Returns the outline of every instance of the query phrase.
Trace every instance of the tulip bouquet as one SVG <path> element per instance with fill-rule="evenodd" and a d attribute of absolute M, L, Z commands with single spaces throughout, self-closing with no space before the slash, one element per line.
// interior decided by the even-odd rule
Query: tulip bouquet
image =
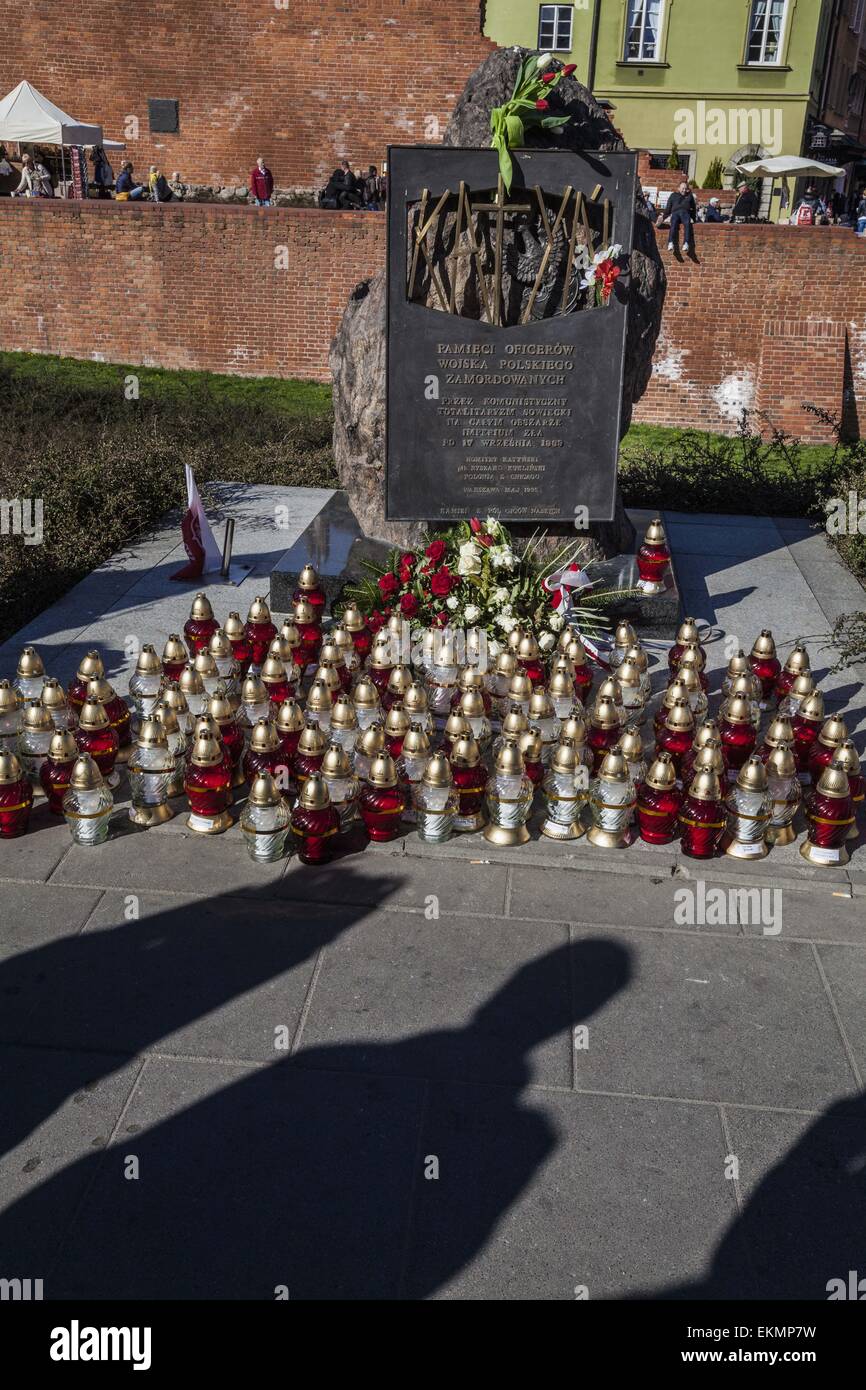
<path fill-rule="evenodd" d="M 542 650 L 552 650 L 558 634 L 568 620 L 592 652 L 609 627 L 604 609 L 633 591 L 603 586 L 588 575 L 591 563 L 581 564 L 587 545 L 582 539 L 570 542 L 551 555 L 540 555 L 544 533 L 538 533 L 518 552 L 506 527 L 494 517 L 469 519 L 430 537 L 418 551 L 392 551 L 385 569 L 366 561 L 367 577 L 345 586 L 341 600 L 359 603 L 374 633 L 394 614 L 402 615 L 412 627 L 450 627 L 485 630 L 493 657 L 516 625 L 528 628 L 538 639 Z M 581 596 L 578 604 L 572 596 L 575 591 Z"/>
<path fill-rule="evenodd" d="M 597 307 L 602 307 L 608 304 L 617 280 L 623 272 L 623 256 L 622 247 L 618 244 L 614 244 L 596 253 L 591 263 L 586 264 L 586 269 L 580 283 L 581 288 L 588 291 Z"/>
<path fill-rule="evenodd" d="M 553 59 L 549 52 L 541 55 L 531 54 L 521 64 L 510 100 L 503 105 L 492 109 L 490 119 L 492 135 L 491 144 L 498 151 L 500 171 L 505 189 L 510 192 L 513 173 L 513 166 L 510 150 L 525 144 L 525 131 L 535 125 L 547 129 L 559 128 L 571 119 L 570 114 L 550 115 L 549 95 L 563 77 L 573 74 L 576 64 L 569 64 L 554 70 L 551 66 Z"/>

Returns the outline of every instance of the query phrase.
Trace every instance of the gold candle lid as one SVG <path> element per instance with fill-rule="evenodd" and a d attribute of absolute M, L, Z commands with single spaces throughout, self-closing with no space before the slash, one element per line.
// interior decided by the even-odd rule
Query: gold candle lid
<path fill-rule="evenodd" d="M 554 718 L 555 714 L 553 703 L 547 691 L 540 686 L 533 690 L 529 703 L 529 720 L 533 720 Z"/>
<path fill-rule="evenodd" d="M 458 709 L 452 711 L 447 718 L 444 726 L 443 737 L 452 743 L 456 742 L 459 738 L 471 735 L 471 727 L 466 716 Z"/>
<path fill-rule="evenodd" d="M 736 676 L 730 686 L 730 697 L 742 696 L 747 699 L 753 701 L 758 698 L 759 690 L 755 677 L 750 673 L 743 673 Z"/>
<path fill-rule="evenodd" d="M 584 715 L 576 713 L 573 710 L 561 724 L 560 735 L 561 740 L 568 739 L 577 745 L 581 745 L 585 742 L 586 734 L 586 721 Z"/>
<path fill-rule="evenodd" d="M 49 677 L 45 680 L 40 697 L 41 701 L 45 708 L 51 711 L 61 711 L 66 710 L 68 706 L 65 692 L 56 677 Z"/>
<path fill-rule="evenodd" d="M 160 658 L 152 644 L 144 644 L 141 648 L 136 665 L 136 674 L 151 674 L 162 673 L 162 664 Z"/>
<path fill-rule="evenodd" d="M 676 636 L 676 643 L 680 645 L 695 644 L 699 643 L 700 637 L 698 626 L 696 620 L 689 616 L 684 618 L 678 629 Z"/>
<path fill-rule="evenodd" d="M 848 737 L 848 730 L 844 721 L 839 716 L 830 716 L 825 721 L 818 736 L 818 742 L 825 747 L 835 748 L 842 744 Z"/>
<path fill-rule="evenodd" d="M 316 569 L 310 562 L 303 566 L 298 577 L 298 584 L 299 588 L 308 591 L 317 588 L 319 584 L 319 576 Z"/>
<path fill-rule="evenodd" d="M 740 769 L 737 779 L 737 787 L 743 791 L 763 792 L 767 790 L 768 780 L 766 766 L 760 757 L 754 755 L 749 757 Z"/>
<path fill-rule="evenodd" d="M 517 672 L 509 679 L 508 700 L 519 701 L 529 701 L 533 688 L 530 678 L 524 672 Z"/>
<path fill-rule="evenodd" d="M 741 647 L 737 653 L 730 658 L 727 669 L 727 676 L 731 681 L 737 676 L 750 671 L 749 662 L 744 651 Z"/>
<path fill-rule="evenodd" d="M 529 726 L 528 718 L 519 706 L 513 706 L 506 713 L 502 721 L 501 729 L 503 737 L 518 737 L 528 730 Z"/>
<path fill-rule="evenodd" d="M 752 704 L 749 698 L 739 695 L 734 695 L 725 702 L 721 716 L 728 722 L 734 724 L 749 724 L 752 719 Z"/>
<path fill-rule="evenodd" d="M 619 649 L 625 650 L 635 644 L 638 641 L 636 632 L 632 624 L 626 620 L 620 620 L 616 625 L 614 633 L 614 646 Z"/>
<path fill-rule="evenodd" d="M 846 738 L 835 751 L 831 760 L 831 766 L 841 767 L 849 777 L 860 774 L 860 762 L 855 746 L 851 740 Z"/>
<path fill-rule="evenodd" d="M 539 646 L 534 636 L 530 633 L 524 633 L 519 641 L 517 649 L 517 656 L 519 661 L 536 661 L 539 657 Z"/>
<path fill-rule="evenodd" d="M 404 692 L 403 699 L 404 707 L 410 715 L 422 715 L 428 713 L 428 698 L 426 689 L 420 682 L 412 681 Z"/>
<path fill-rule="evenodd" d="M 628 780 L 629 773 L 628 764 L 622 752 L 617 749 L 612 749 L 606 753 L 600 765 L 599 775 L 600 781 L 617 782 L 624 782 Z"/>
<path fill-rule="evenodd" d="M 197 652 L 193 662 L 194 669 L 202 679 L 206 677 L 210 679 L 218 677 L 219 673 L 213 655 L 206 649 L 202 648 Z M 183 672 L 180 679 L 183 680 Z"/>
<path fill-rule="evenodd" d="M 293 652 L 302 645 L 299 631 L 294 621 L 290 618 L 286 618 L 282 624 L 278 635 L 283 643 L 287 643 Z"/>
<path fill-rule="evenodd" d="M 484 687 L 484 678 L 482 672 L 476 667 L 466 665 L 462 668 L 458 677 L 458 688 L 463 692 L 472 690 L 477 691 L 482 691 Z"/>
<path fill-rule="evenodd" d="M 17 710 L 22 703 L 22 698 L 17 691 L 6 678 L 0 681 L 0 716 L 4 716 Z"/>
<path fill-rule="evenodd" d="M 684 667 L 693 669 L 700 673 L 704 670 L 706 663 L 706 656 L 702 647 L 696 643 L 686 643 L 678 661 L 678 670 Z"/>
<path fill-rule="evenodd" d="M 720 742 L 721 737 L 718 722 L 712 718 L 704 718 L 696 728 L 692 746 L 696 752 L 710 742 Z"/>
<path fill-rule="evenodd" d="M 495 669 L 495 675 L 510 679 L 518 670 L 517 658 L 514 652 L 507 648 L 498 653 L 496 660 Z"/>
<path fill-rule="evenodd" d="M 86 682 L 93 678 L 101 678 L 105 675 L 103 660 L 97 649 L 91 649 L 85 654 L 80 663 L 76 674 L 79 681 Z"/>
<path fill-rule="evenodd" d="M 429 736 L 421 724 L 412 722 L 404 738 L 402 754 L 410 756 L 422 756 L 430 751 L 431 745 Z"/>
<path fill-rule="evenodd" d="M 331 742 L 326 749 L 322 765 L 322 774 L 327 779 L 343 779 L 352 776 L 352 765 L 348 754 L 341 744 Z"/>
<path fill-rule="evenodd" d="M 175 664 L 179 662 L 186 664 L 187 659 L 187 649 L 179 634 L 173 633 L 168 636 L 163 649 L 162 658 L 162 664 Z"/>
<path fill-rule="evenodd" d="M 646 784 L 655 790 L 666 791 L 675 786 L 677 778 L 676 769 L 668 752 L 661 752 L 653 760 L 647 772 L 645 779 Z"/>
<path fill-rule="evenodd" d="M 201 674 L 192 663 L 187 663 L 178 678 L 178 685 L 185 698 L 189 696 L 197 696 L 204 693 L 204 686 Z"/>
<path fill-rule="evenodd" d="M 354 703 L 347 694 L 342 694 L 337 697 L 332 706 L 330 723 L 332 728 L 347 731 L 355 730 L 358 726 Z"/>
<path fill-rule="evenodd" d="M 377 787 L 392 787 L 397 785 L 397 775 L 395 762 L 387 752 L 382 752 L 373 759 L 367 779 L 370 784 Z"/>
<path fill-rule="evenodd" d="M 847 773 L 844 768 L 835 763 L 835 758 L 834 762 L 824 768 L 817 784 L 817 791 L 829 797 L 836 799 L 847 798 L 850 794 L 850 786 Z"/>
<path fill-rule="evenodd" d="M 77 791 L 89 791 L 96 790 L 104 785 L 103 777 L 99 768 L 90 755 L 85 753 L 79 756 L 74 763 L 70 779 L 70 789 Z"/>
<path fill-rule="evenodd" d="M 784 665 L 785 672 L 795 676 L 810 673 L 811 665 L 808 651 L 803 643 L 798 642 L 789 654 Z"/>
<path fill-rule="evenodd" d="M 606 699 L 612 700 L 617 705 L 622 705 L 622 689 L 620 681 L 615 676 L 609 676 L 600 684 L 597 694 L 597 700 Z"/>
<path fill-rule="evenodd" d="M 631 690 L 638 689 L 641 685 L 643 674 L 636 663 L 626 657 L 617 669 L 617 679 L 622 693 L 623 688 Z"/>
<path fill-rule="evenodd" d="M 330 633 L 330 639 L 333 644 L 341 654 L 341 658 L 344 662 L 345 654 L 353 650 L 354 644 L 350 632 L 343 622 L 339 620 L 332 626 Z"/>
<path fill-rule="evenodd" d="M 768 775 L 772 774 L 777 777 L 792 778 L 796 772 L 796 764 L 792 748 L 789 744 L 780 742 L 773 747 L 767 759 L 767 765 Z"/>
<path fill-rule="evenodd" d="M 153 717 L 159 720 L 165 730 L 167 736 L 180 731 L 177 708 L 161 700 L 154 708 Z"/>
<path fill-rule="evenodd" d="M 266 624 L 271 622 L 271 612 L 268 604 L 266 600 L 263 596 L 256 596 L 250 607 L 247 617 L 247 622 L 251 624 Z"/>
<path fill-rule="evenodd" d="M 518 741 L 525 762 L 537 763 L 542 758 L 543 744 L 541 731 L 534 725 L 521 735 Z"/>
<path fill-rule="evenodd" d="M 283 662 L 277 657 L 269 655 L 264 662 L 261 672 L 261 680 L 265 685 L 282 683 L 286 681 L 287 675 Z"/>
<path fill-rule="evenodd" d="M 299 793 L 298 804 L 305 809 L 316 810 L 324 809 L 330 805 L 330 798 L 327 784 L 323 776 L 317 772 L 304 779 Z"/>
<path fill-rule="evenodd" d="M 549 695 L 554 699 L 569 699 L 573 697 L 573 679 L 566 670 L 555 669 L 551 674 L 548 684 Z"/>
<path fill-rule="evenodd" d="M 7 785 L 16 783 L 22 780 L 24 776 L 22 767 L 18 758 L 12 751 L 0 751 L 0 785 Z"/>
<path fill-rule="evenodd" d="M 751 650 L 751 657 L 770 658 L 776 656 L 776 645 L 771 630 L 765 628 L 756 639 Z"/>
<path fill-rule="evenodd" d="M 195 719 L 193 733 L 193 739 L 195 740 L 204 735 L 212 737 L 222 746 L 222 734 L 218 724 L 211 714 L 205 713 L 200 715 Z"/>
<path fill-rule="evenodd" d="M 662 708 L 671 709 L 676 700 L 688 700 L 691 688 L 686 679 L 682 678 L 677 674 L 670 682 L 665 692 L 662 703 Z"/>
<path fill-rule="evenodd" d="M 639 641 L 626 650 L 624 654 L 624 662 L 630 662 L 637 666 L 642 675 L 648 670 L 648 655 Z"/>
<path fill-rule="evenodd" d="M 586 665 L 586 652 L 580 639 L 576 637 L 572 637 L 566 645 L 564 649 L 565 653 L 572 662 L 576 670 Z"/>
<path fill-rule="evenodd" d="M 380 753 L 385 751 L 385 732 L 383 723 L 377 719 L 359 734 L 356 744 L 357 750 L 364 756 L 368 758 L 374 758 Z"/>
<path fill-rule="evenodd" d="M 590 714 L 590 722 L 594 727 L 602 729 L 612 729 L 620 726 L 620 716 L 615 702 L 611 697 L 598 694 Z"/>
<path fill-rule="evenodd" d="M 45 671 L 43 661 L 36 649 L 31 646 L 25 646 L 19 657 L 17 667 L 17 675 L 22 678 L 37 678 L 45 675 Z"/>
<path fill-rule="evenodd" d="M 392 641 L 391 634 L 387 632 L 380 632 L 375 639 L 369 657 L 369 668 L 379 670 L 391 669 L 394 664 L 392 657 Z"/>
<path fill-rule="evenodd" d="M 461 735 L 453 745 L 451 756 L 452 765 L 464 767 L 472 767 L 478 765 L 481 760 L 480 749 L 474 737 L 470 735 Z"/>
<path fill-rule="evenodd" d="M 298 741 L 298 752 L 305 755 L 314 755 L 323 754 L 327 746 L 327 741 L 323 732 L 317 724 L 305 724 Z"/>
<path fill-rule="evenodd" d="M 684 730 L 691 731 L 694 727 L 694 715 L 687 701 L 675 700 L 674 704 L 668 711 L 664 726 L 671 731 Z"/>
<path fill-rule="evenodd" d="M 513 627 L 507 635 L 507 647 L 516 654 L 523 638 L 526 634 L 525 630 L 518 624 Z"/>
<path fill-rule="evenodd" d="M 688 795 L 695 800 L 710 802 L 717 802 L 721 800 L 721 790 L 718 774 L 711 768 L 703 767 L 696 771 L 688 791 Z"/>
<path fill-rule="evenodd" d="M 104 706 L 101 702 L 88 697 L 80 711 L 79 726 L 86 731 L 93 731 L 104 728 L 109 727 L 110 722 Z M 52 725 L 50 714 L 43 710 L 43 715 L 46 722 L 39 727 L 45 728 Z M 26 708 L 25 710 L 24 722 L 28 724 Z"/>
<path fill-rule="evenodd" d="M 522 775 L 525 769 L 524 760 L 519 743 L 515 740 L 507 739 L 501 743 L 496 758 L 495 771 L 504 775 L 518 776 Z M 564 758 L 567 754 L 567 750 L 557 748 L 557 754 Z M 556 770 L 565 771 L 573 770 L 573 766 L 569 768 L 560 767 Z M 571 754 L 573 760 L 574 755 L 572 747 Z"/>
<path fill-rule="evenodd" d="M 409 716 L 400 704 L 394 704 L 389 710 L 385 719 L 385 732 L 387 737 L 401 739 L 408 731 L 410 724 Z"/>
<path fill-rule="evenodd" d="M 665 530 L 661 519 L 657 517 L 652 520 L 647 528 L 644 539 L 645 543 L 651 546 L 660 546 L 666 544 L 666 539 Z"/>
<path fill-rule="evenodd" d="M 574 742 L 569 739 L 560 739 L 551 759 L 551 767 L 554 772 L 570 775 L 574 774 L 578 765 L 577 750 Z"/>
<path fill-rule="evenodd" d="M 433 754 L 428 761 L 422 775 L 422 784 L 431 787 L 446 787 L 451 785 L 453 781 L 450 764 L 445 754 L 440 751 Z"/>
<path fill-rule="evenodd" d="M 484 717 L 485 709 L 483 696 L 479 690 L 469 689 L 463 692 L 460 699 L 459 711 L 467 720 Z"/>
<path fill-rule="evenodd" d="M 771 720 L 765 736 L 765 746 L 772 749 L 782 744 L 791 744 L 793 740 L 793 732 L 791 722 L 787 717 L 777 715 Z"/>
<path fill-rule="evenodd" d="M 269 698 L 263 679 L 258 675 L 247 675 L 244 679 L 241 686 L 241 699 L 243 704 L 255 705 L 263 703 Z"/>
<path fill-rule="evenodd" d="M 207 704 L 208 711 L 218 724 L 233 723 L 235 716 L 235 711 L 227 696 L 224 686 L 220 683 L 209 697 Z"/>
<path fill-rule="evenodd" d="M 228 614 L 223 627 L 225 632 L 231 641 L 237 641 L 242 639 L 245 634 L 244 624 L 238 611 L 233 610 Z"/>
<path fill-rule="evenodd" d="M 629 763 L 638 763 L 642 758 L 644 752 L 642 738 L 639 728 L 634 725 L 629 725 L 622 734 L 618 742 L 617 746 Z"/>
<path fill-rule="evenodd" d="M 350 633 L 361 631 L 366 627 L 366 621 L 364 615 L 357 603 L 352 603 L 348 604 L 343 611 L 341 619 L 342 623 Z"/>
<path fill-rule="evenodd" d="M 255 777 L 249 793 L 249 804 L 261 807 L 274 807 L 279 806 L 283 799 L 275 780 L 269 772 L 259 772 Z"/>
<path fill-rule="evenodd" d="M 194 597 L 191 607 L 190 614 L 190 618 L 195 621 L 212 620 L 214 616 L 213 610 L 210 602 L 205 593 L 200 592 Z"/>
<path fill-rule="evenodd" d="M 387 689 L 391 696 L 402 699 L 413 683 L 410 669 L 402 664 L 397 664 L 392 669 L 389 677 Z"/>
<path fill-rule="evenodd" d="M 696 693 L 701 687 L 700 679 L 696 668 L 681 661 L 677 669 L 677 684 L 685 687 L 686 693 L 686 699 L 692 692 Z"/>
<path fill-rule="evenodd" d="M 279 735 L 275 723 L 267 718 L 261 718 L 256 721 L 251 732 L 250 739 L 250 750 L 258 754 L 270 753 L 278 750 L 280 746 Z"/>
<path fill-rule="evenodd" d="M 105 705 L 117 698 L 113 687 L 104 677 L 88 680 L 86 688 L 86 700 L 97 701 Z"/>
<path fill-rule="evenodd" d="M 77 747 L 74 736 L 69 729 L 56 731 L 51 740 L 48 751 L 48 758 L 54 762 L 65 762 L 76 759 L 77 754 Z"/>
<path fill-rule="evenodd" d="M 208 649 L 211 655 L 215 658 L 229 658 L 233 657 L 232 647 L 227 633 L 221 628 L 217 628 L 210 637 L 208 644 Z"/>
<path fill-rule="evenodd" d="M 362 676 L 357 682 L 353 689 L 352 696 L 356 710 L 373 710 L 378 709 L 380 704 L 378 691 L 376 686 L 369 678 Z"/>
<path fill-rule="evenodd" d="M 814 690 L 801 701 L 798 712 L 801 717 L 817 722 L 824 719 L 824 698 L 822 692 L 818 690 Z"/>
<path fill-rule="evenodd" d="M 720 779 L 725 773 L 724 757 L 720 740 L 713 739 L 709 741 L 701 748 L 697 752 L 693 761 L 693 774 L 703 769 L 715 771 Z"/>
<path fill-rule="evenodd" d="M 320 648 L 319 658 L 320 664 L 328 664 L 334 667 L 344 664 L 342 654 L 340 649 L 334 641 L 329 637 Z"/>
<path fill-rule="evenodd" d="M 143 719 L 140 725 L 137 737 L 137 746 L 143 748 L 161 747 L 167 749 L 167 737 L 165 728 L 160 720 L 154 716 Z"/>
<path fill-rule="evenodd" d="M 278 732 L 283 735 L 301 731 L 305 726 L 304 716 L 296 700 L 290 698 L 283 701 L 278 708 L 275 721 Z"/>

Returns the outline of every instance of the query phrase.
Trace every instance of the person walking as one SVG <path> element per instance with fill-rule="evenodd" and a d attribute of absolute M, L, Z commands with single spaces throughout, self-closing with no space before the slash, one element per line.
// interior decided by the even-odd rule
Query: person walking
<path fill-rule="evenodd" d="M 254 205 L 269 207 L 271 203 L 274 184 L 273 175 L 267 166 L 263 155 L 259 155 L 250 175 L 249 186 L 251 196 Z"/>
<path fill-rule="evenodd" d="M 687 181 L 683 180 L 676 191 L 671 194 L 666 205 L 663 222 L 669 222 L 670 229 L 668 247 L 669 252 L 678 249 L 680 226 L 683 230 L 683 250 L 687 255 L 693 248 L 693 227 L 697 217 L 697 211 L 695 199 Z"/>

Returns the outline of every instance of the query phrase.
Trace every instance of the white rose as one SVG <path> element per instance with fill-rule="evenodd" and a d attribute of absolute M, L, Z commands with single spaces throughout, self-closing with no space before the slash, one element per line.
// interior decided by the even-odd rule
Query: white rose
<path fill-rule="evenodd" d="M 481 611 L 479 607 L 473 604 L 470 604 L 466 606 L 464 614 L 466 620 L 469 624 L 476 622 L 480 615 Z"/>
<path fill-rule="evenodd" d="M 503 612 L 497 619 L 498 624 L 506 633 L 510 632 L 517 623 L 517 619 L 509 614 Z"/>
<path fill-rule="evenodd" d="M 459 547 L 458 573 L 462 576 L 473 575 L 481 572 L 481 561 L 479 548 L 473 541 L 467 541 Z"/>
<path fill-rule="evenodd" d="M 560 632 L 564 625 L 564 618 L 560 613 L 555 612 L 550 615 L 549 619 L 550 627 L 556 632 Z"/>
<path fill-rule="evenodd" d="M 553 633 L 545 631 L 541 635 L 539 639 L 539 646 L 542 651 L 547 652 L 553 650 L 556 640 Z"/>
<path fill-rule="evenodd" d="M 496 517 L 488 516 L 485 521 L 485 530 L 488 534 L 495 535 L 498 529 L 498 523 Z"/>
<path fill-rule="evenodd" d="M 540 55 L 537 60 L 537 69 L 540 70 L 546 69 L 552 61 L 553 57 L 552 53 L 548 52 Z"/>
<path fill-rule="evenodd" d="M 454 595 L 450 595 L 446 600 L 446 606 L 452 611 L 456 610 L 458 606 L 458 599 Z"/>
<path fill-rule="evenodd" d="M 489 639 L 487 644 L 489 656 L 494 660 L 500 653 L 502 649 L 502 644 L 497 640 L 493 639 Z"/>

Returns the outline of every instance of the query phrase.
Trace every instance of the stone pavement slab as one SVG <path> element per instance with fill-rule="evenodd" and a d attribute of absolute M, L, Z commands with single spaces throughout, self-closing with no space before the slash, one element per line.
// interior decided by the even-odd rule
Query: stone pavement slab
<path fill-rule="evenodd" d="M 0 884 L 0 1039 L 9 1042 L 17 1039 L 24 1024 L 40 1000 L 56 986 L 44 964 L 46 947 L 50 953 L 63 942 L 63 949 L 71 949 L 71 941 L 85 926 L 102 897 L 102 889 L 60 889 L 34 883 Z"/>

